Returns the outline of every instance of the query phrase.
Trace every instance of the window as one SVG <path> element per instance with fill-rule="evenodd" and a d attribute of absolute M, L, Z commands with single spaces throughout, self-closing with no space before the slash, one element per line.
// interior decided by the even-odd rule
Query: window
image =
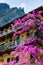
<path fill-rule="evenodd" d="M 9 46 L 12 47 L 12 39 L 10 39 L 10 41 Z"/>
<path fill-rule="evenodd" d="M 29 33 L 27 33 L 26 36 L 29 36 Z"/>
<path fill-rule="evenodd" d="M 32 34 L 27 33 L 26 36 L 27 39 L 32 37 Z"/>
<path fill-rule="evenodd" d="M 10 39 L 10 42 L 12 42 L 12 39 Z"/>
<path fill-rule="evenodd" d="M 29 33 L 27 33 L 26 36 L 26 38 L 29 38 Z"/>
<path fill-rule="evenodd" d="M 20 61 L 19 60 L 19 56 L 16 57 L 16 62 Z"/>
<path fill-rule="evenodd" d="M 31 55 L 30 53 L 30 59 L 34 58 L 33 57 L 32 53 Z"/>
<path fill-rule="evenodd" d="M 7 58 L 7 62 L 10 62 L 10 58 Z"/>
<path fill-rule="evenodd" d="M 12 41 L 12 45 L 15 46 L 15 41 Z"/>
<path fill-rule="evenodd" d="M 16 40 L 17 41 L 17 45 L 19 45 L 20 41 L 20 38 L 18 36 Z"/>
<path fill-rule="evenodd" d="M 35 61 L 33 55 L 34 54 L 30 54 L 30 63 L 35 63 Z"/>

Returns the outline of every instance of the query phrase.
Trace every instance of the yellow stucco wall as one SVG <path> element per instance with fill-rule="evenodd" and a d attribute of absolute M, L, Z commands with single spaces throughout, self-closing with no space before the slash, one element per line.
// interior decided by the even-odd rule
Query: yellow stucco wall
<path fill-rule="evenodd" d="M 0 59 L 2 59 L 3 57 L 5 63 L 6 61 L 7 63 L 7 58 L 11 58 L 10 59 L 13 57 L 9 54 L 3 54 L 3 56 L 0 56 Z M 22 32 L 24 33 L 20 34 L 20 42 L 23 42 L 23 39 L 25 42 L 26 38 L 26 32 Z M 2 62 L 0 61 L 0 65 L 2 65 Z M 16 39 L 18 35 L 15 37 L 13 38 Z M 7 41 L 11 40 L 9 39 L 5 40 Z"/>
<path fill-rule="evenodd" d="M 7 63 L 7 58 L 10 58 L 11 61 L 12 56 L 9 54 L 3 54 L 3 56 L 0 56 L 0 60 L 3 59 L 5 63 L 6 61 Z M 0 65 L 2 65 L 3 62 L 0 61 Z"/>

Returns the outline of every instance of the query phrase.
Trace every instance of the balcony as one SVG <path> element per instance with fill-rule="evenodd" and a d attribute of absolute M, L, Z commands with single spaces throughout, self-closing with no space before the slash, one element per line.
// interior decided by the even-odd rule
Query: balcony
<path fill-rule="evenodd" d="M 13 32 L 15 32 L 23 27 L 24 26 L 16 26 L 15 28 L 11 28 L 5 29 L 2 31 L 0 31 L 0 37 L 4 36 Z"/>
<path fill-rule="evenodd" d="M 16 39 L 15 41 L 12 41 L 8 43 L 4 42 L 1 44 L 0 45 L 0 52 L 2 52 L 7 50 L 12 49 L 16 47 L 25 43 L 26 42 L 26 38 L 24 41 L 24 39 L 20 41 L 20 39 Z"/>
<path fill-rule="evenodd" d="M 0 52 L 4 51 L 15 48 L 17 46 L 21 45 L 20 40 L 16 40 L 14 41 L 13 41 L 9 43 L 5 43 L 5 42 L 1 44 L 0 45 Z"/>
<path fill-rule="evenodd" d="M 0 45 L 0 53 L 4 52 L 8 50 L 10 50 L 8 52 L 15 48 L 16 47 L 20 45 L 20 46 L 24 44 L 28 39 L 34 37 L 33 35 L 29 35 L 23 38 L 22 39 L 21 41 L 20 38 L 15 40 L 16 41 L 12 41 L 8 43 L 4 42 L 1 44 Z"/>
<path fill-rule="evenodd" d="M 0 45 L 0 51 L 6 50 L 10 48 L 15 46 L 13 42 L 9 43 L 4 43 Z"/>

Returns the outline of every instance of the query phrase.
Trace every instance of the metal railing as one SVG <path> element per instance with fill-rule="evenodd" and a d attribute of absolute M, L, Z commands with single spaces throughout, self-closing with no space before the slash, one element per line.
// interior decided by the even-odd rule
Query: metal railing
<path fill-rule="evenodd" d="M 15 43 L 15 41 L 13 41 L 9 43 L 4 43 L 0 45 L 0 50 L 4 50 L 12 48 L 16 46 Z"/>
<path fill-rule="evenodd" d="M 6 42 L 2 44 L 0 44 L 0 51 L 7 50 L 8 49 L 12 49 L 17 46 L 21 44 L 19 40 L 17 41 L 19 42 L 15 41 L 14 41 L 7 43 Z"/>

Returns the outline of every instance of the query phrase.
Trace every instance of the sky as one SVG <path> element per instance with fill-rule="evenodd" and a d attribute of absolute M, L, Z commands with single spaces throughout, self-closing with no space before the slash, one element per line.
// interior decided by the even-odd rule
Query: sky
<path fill-rule="evenodd" d="M 21 7 L 22 8 L 23 6 L 26 13 L 34 9 L 38 8 L 38 7 L 43 5 L 43 0 L 0 0 L 0 3 L 5 3 L 9 4 L 11 8 L 14 7 L 19 7 L 17 8 Z"/>

